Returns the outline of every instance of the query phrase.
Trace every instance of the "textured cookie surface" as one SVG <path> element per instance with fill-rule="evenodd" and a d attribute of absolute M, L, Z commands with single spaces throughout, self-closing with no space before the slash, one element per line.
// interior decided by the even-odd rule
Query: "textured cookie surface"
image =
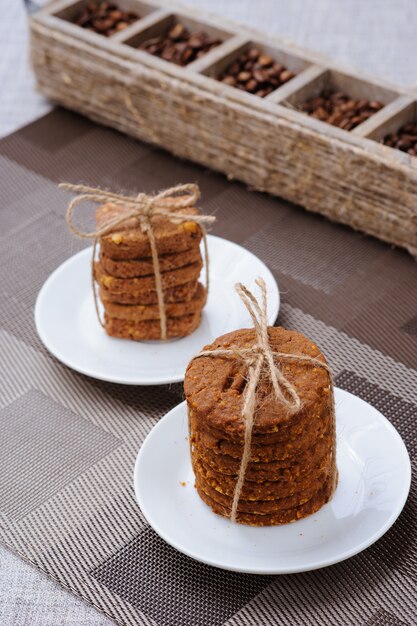
<path fill-rule="evenodd" d="M 144 340 L 156 340 L 161 339 L 160 320 L 151 320 L 135 322 L 113 318 L 105 314 L 105 329 L 107 334 L 112 337 L 135 340 L 139 341 Z M 183 337 L 192 333 L 198 326 L 201 320 L 201 311 L 180 317 L 170 318 L 167 319 L 167 338 Z"/>
<path fill-rule="evenodd" d="M 249 451 L 249 462 L 245 470 L 237 507 L 237 522 L 260 526 L 290 523 L 319 510 L 330 498 L 338 481 L 335 454 L 335 424 L 331 383 L 324 357 L 315 344 L 299 333 L 281 328 L 268 328 L 268 336 L 277 366 L 295 390 L 300 400 L 300 408 L 292 411 L 276 396 L 267 369 L 263 371 L 256 388 L 254 422 Z M 224 356 L 212 355 L 197 357 L 188 366 L 184 384 L 187 401 L 190 436 L 190 454 L 196 481 L 195 486 L 202 500 L 212 508 L 213 512 L 230 518 L 245 449 L 244 440 L 245 421 L 242 411 L 248 377 L 248 364 L 243 361 L 240 350 L 256 346 L 256 335 L 253 329 L 242 329 L 219 338 L 204 349 L 209 351 L 219 349 L 229 350 L 230 354 Z M 305 360 L 296 357 L 307 356 Z"/>
<path fill-rule="evenodd" d="M 247 380 L 248 366 L 239 359 L 234 359 L 209 356 L 194 358 L 187 368 L 184 384 L 185 393 L 189 407 L 209 426 L 231 433 L 243 433 L 244 426 L 241 419 L 242 407 L 242 396 Z M 286 407 L 276 398 L 268 377 L 263 377 L 257 388 L 257 405 L 253 433 L 274 432 L 284 423 L 299 419 L 307 419 L 330 393 L 328 372 L 323 368 L 309 363 L 292 360 L 277 359 L 283 373 L 296 390 L 302 403 L 302 410 L 296 415 L 290 414 Z M 269 344 L 274 351 L 296 355 L 306 355 L 325 363 L 325 359 L 316 345 L 300 333 L 277 327 L 272 327 L 268 329 Z M 242 329 L 227 334 L 217 339 L 203 350 L 228 349 L 232 347 L 245 348 L 252 347 L 256 342 L 255 330 L 251 329 Z"/>
<path fill-rule="evenodd" d="M 100 286 L 105 287 L 114 293 L 137 293 L 156 289 L 155 276 L 153 275 L 134 278 L 118 278 L 110 275 L 105 272 L 101 263 L 99 261 L 94 264 L 95 270 L 95 277 Z M 184 267 L 161 273 L 162 286 L 164 290 L 193 281 L 199 277 L 202 266 L 201 259 Z"/>
<path fill-rule="evenodd" d="M 160 319 L 160 311 L 158 305 L 135 305 L 117 304 L 109 302 L 103 302 L 104 310 L 110 317 L 130 321 L 135 321 L 156 320 Z M 167 317 L 171 318 L 179 317 L 201 311 L 206 301 L 206 289 L 200 282 L 193 297 L 188 301 L 169 303 L 165 305 L 165 313 Z"/>
<path fill-rule="evenodd" d="M 282 480 L 286 480 L 290 481 L 301 478 L 321 461 L 331 447 L 331 440 L 329 434 L 322 438 L 311 448 L 289 459 L 269 461 L 253 461 L 249 462 L 245 475 L 245 479 L 249 481 L 262 482 L 266 480 L 271 480 L 271 476 L 278 477 Z M 217 453 L 194 442 L 192 442 L 191 446 L 192 456 L 195 450 L 196 455 L 208 466 L 219 472 L 229 476 L 237 476 L 240 468 L 240 460 L 225 454 Z"/>
<path fill-rule="evenodd" d="M 293 522 L 312 514 L 318 511 L 322 506 L 328 502 L 335 488 L 336 479 L 329 479 L 327 483 L 308 501 L 298 506 L 268 514 L 251 513 L 238 511 L 237 517 L 237 521 L 241 523 L 256 526 L 267 526 L 285 524 Z M 198 482 L 196 488 L 202 500 L 216 513 L 226 517 L 230 517 L 231 510 L 229 506 L 218 502 L 205 493 L 207 489 L 203 490 Z"/>
<path fill-rule="evenodd" d="M 151 256 L 151 250 L 148 235 L 141 229 L 137 218 L 131 218 L 120 225 L 111 232 L 100 238 L 101 251 L 107 256 L 115 260 L 123 260 Z M 159 255 L 185 251 L 201 240 L 202 234 L 200 227 L 194 222 L 190 220 L 177 224 L 170 221 L 164 217 L 155 217 L 152 221 L 158 252 Z M 105 204 L 98 207 L 96 211 L 96 221 L 98 228 L 110 220 L 118 216 L 123 212 L 123 208 L 110 204 Z M 194 208 L 178 210 L 182 215 L 191 216 L 198 214 L 198 210 Z M 163 202 L 168 206 L 173 204 L 173 200 L 168 198 Z"/>
<path fill-rule="evenodd" d="M 140 292 L 125 293 L 113 292 L 105 287 L 99 286 L 99 294 L 103 303 L 111 303 L 133 305 L 156 305 L 158 302 L 157 293 L 155 290 L 151 290 Z M 169 289 L 165 289 L 163 294 L 165 303 L 186 302 L 190 301 L 194 296 L 198 287 L 198 281 L 194 280 L 184 284 L 173 287 Z"/>
<path fill-rule="evenodd" d="M 112 276 L 120 278 L 132 278 L 154 274 L 154 265 L 151 257 L 147 257 L 130 260 L 115 260 L 107 256 L 101 251 L 100 258 L 100 262 L 104 272 Z M 179 268 L 201 260 L 201 251 L 197 242 L 193 247 L 182 252 L 160 255 L 158 255 L 160 271 L 164 272 Z"/>
<path fill-rule="evenodd" d="M 282 497 L 270 497 L 263 500 L 259 499 L 239 499 L 238 511 L 260 514 L 269 514 L 278 512 L 283 510 L 294 509 L 307 501 L 311 500 L 328 480 L 328 475 L 322 483 L 319 488 L 313 488 L 311 487 L 295 493 L 290 493 Z M 217 503 L 231 509 L 233 498 L 221 492 L 205 481 L 197 473 L 196 478 L 196 484 Z"/>
<path fill-rule="evenodd" d="M 273 500 L 287 497 L 294 494 L 301 493 L 307 490 L 313 495 L 321 486 L 331 472 L 331 456 L 329 452 L 322 460 L 320 464 L 308 472 L 304 473 L 302 477 L 294 478 L 287 480 L 280 478 L 276 479 L 276 475 L 271 474 L 263 483 L 250 481 L 246 477 L 242 490 L 240 500 Z M 231 477 L 220 473 L 207 466 L 199 458 L 193 457 L 193 467 L 196 477 L 200 477 L 203 481 L 219 492 L 232 498 L 236 486 L 237 476 Z"/>
<path fill-rule="evenodd" d="M 291 459 L 316 445 L 318 440 L 328 434 L 331 423 L 331 416 L 327 406 L 323 406 L 322 417 L 312 420 L 308 420 L 305 425 L 304 431 L 298 436 L 292 439 L 269 444 L 257 445 L 256 443 L 251 445 L 251 461 L 266 461 Z M 207 449 L 219 454 L 225 454 L 237 459 L 241 458 L 243 451 L 243 443 L 239 444 L 232 442 L 225 438 L 221 438 L 213 437 L 209 431 L 201 425 L 201 420 L 197 419 L 193 410 L 189 417 L 192 436 L 192 441 Z"/>

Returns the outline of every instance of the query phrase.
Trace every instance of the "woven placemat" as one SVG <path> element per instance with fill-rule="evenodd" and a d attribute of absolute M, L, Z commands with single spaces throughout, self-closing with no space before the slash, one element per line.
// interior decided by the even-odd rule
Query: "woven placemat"
<path fill-rule="evenodd" d="M 48 275 L 61 263 L 84 245 L 67 233 L 64 216 L 68 195 L 56 188 L 62 180 L 146 193 L 182 182 L 198 182 L 203 193 L 203 211 L 216 213 L 219 219 L 213 232 L 247 247 L 267 263 L 279 281 L 283 299 L 279 323 L 306 333 L 323 349 L 335 371 L 336 384 L 371 402 L 390 419 L 404 438 L 413 462 L 416 458 L 417 374 L 417 264 L 409 255 L 271 197 L 246 190 L 243 186 L 91 123 L 71 113 L 58 110 L 0 142 L 0 266 L 2 274 L 0 308 L 0 539 L 13 550 L 120 624 L 164 626 L 283 625 L 399 626 L 415 624 L 417 567 L 416 523 L 417 509 L 415 481 L 407 504 L 397 523 L 379 542 L 358 556 L 327 569 L 297 575 L 270 577 L 230 573 L 197 563 L 166 545 L 148 526 L 135 502 L 132 485 L 133 464 L 142 440 L 160 417 L 182 399 L 182 385 L 158 387 L 124 387 L 92 380 L 67 369 L 47 353 L 34 333 L 33 309 L 37 293 Z"/>

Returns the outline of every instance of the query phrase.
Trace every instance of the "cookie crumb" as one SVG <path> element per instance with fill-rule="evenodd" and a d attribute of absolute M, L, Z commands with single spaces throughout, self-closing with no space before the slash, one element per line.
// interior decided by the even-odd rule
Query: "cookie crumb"
<path fill-rule="evenodd" d="M 184 487 L 188 484 L 187 483 L 186 481 L 180 481 L 180 485 Z"/>

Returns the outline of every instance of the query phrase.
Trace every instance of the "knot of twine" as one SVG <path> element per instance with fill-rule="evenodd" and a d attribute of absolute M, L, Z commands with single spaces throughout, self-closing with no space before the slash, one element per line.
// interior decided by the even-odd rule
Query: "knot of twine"
<path fill-rule="evenodd" d="M 97 315 L 100 324 L 105 327 L 99 312 L 95 282 L 94 261 L 99 238 L 109 233 L 129 219 L 136 218 L 142 231 L 147 234 L 150 246 L 155 279 L 161 331 L 161 339 L 165 340 L 167 336 L 167 322 L 164 295 L 158 254 L 152 219 L 158 216 L 167 218 L 171 223 L 179 223 L 191 221 L 199 225 L 203 236 L 206 274 L 206 289 L 208 294 L 209 286 L 209 262 L 206 225 L 212 224 L 215 220 L 214 216 L 183 214 L 180 210 L 195 206 L 200 194 L 198 186 L 194 184 L 179 185 L 165 190 L 155 195 L 148 195 L 142 192 L 136 196 L 127 196 L 108 191 L 81 185 L 62 183 L 59 187 L 78 194 L 70 202 L 67 209 L 66 218 L 69 229 L 75 235 L 82 238 L 93 239 L 92 276 L 94 301 Z M 83 232 L 75 226 L 73 218 L 75 208 L 84 201 L 94 202 L 98 204 L 107 203 L 123 208 L 120 214 L 108 220 L 95 230 L 90 232 Z M 173 201 L 169 207 L 162 201 L 169 198 Z"/>
<path fill-rule="evenodd" d="M 250 348 L 231 347 L 226 349 L 218 349 L 201 351 L 195 358 L 206 357 L 214 357 L 240 359 L 248 366 L 248 373 L 247 384 L 244 391 L 242 409 L 241 413 L 244 423 L 244 447 L 238 475 L 234 491 L 230 518 L 232 522 L 236 522 L 238 506 L 251 453 L 251 446 L 256 408 L 256 390 L 262 374 L 264 370 L 271 381 L 276 399 L 292 414 L 297 413 L 301 408 L 301 400 L 294 385 L 288 380 L 275 362 L 275 358 L 312 364 L 326 370 L 329 376 L 329 384 L 331 396 L 331 412 L 334 419 L 333 381 L 331 371 L 328 365 L 316 358 L 305 355 L 291 354 L 273 351 L 269 343 L 268 334 L 267 305 L 267 293 L 264 279 L 258 278 L 255 282 L 261 290 L 262 299 L 261 306 L 254 295 L 243 285 L 239 283 L 234 287 L 245 305 L 253 322 L 256 335 L 256 343 Z"/>

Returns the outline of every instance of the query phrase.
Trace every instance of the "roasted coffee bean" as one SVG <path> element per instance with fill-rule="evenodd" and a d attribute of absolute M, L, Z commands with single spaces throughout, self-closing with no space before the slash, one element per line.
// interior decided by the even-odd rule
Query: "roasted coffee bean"
<path fill-rule="evenodd" d="M 275 62 L 271 56 L 263 53 L 257 48 L 253 47 L 240 55 L 235 61 L 231 63 L 219 77 L 220 81 L 228 85 L 250 93 L 253 93 L 259 97 L 265 97 L 277 88 L 288 81 L 296 75 L 281 64 Z"/>
<path fill-rule="evenodd" d="M 251 78 L 251 72 L 247 71 L 243 71 L 238 74 L 237 79 L 239 82 L 244 83 L 250 80 Z"/>
<path fill-rule="evenodd" d="M 402 126 L 399 129 L 396 133 L 390 133 L 386 135 L 382 141 L 386 145 L 407 153 L 413 156 L 417 156 L 417 123 L 407 123 Z"/>
<path fill-rule="evenodd" d="M 201 31 L 190 33 L 181 23 L 177 22 L 165 34 L 147 41 L 142 44 L 139 48 L 153 55 L 181 66 L 185 66 L 199 58 L 221 43 L 221 40 L 210 36 L 205 32 Z"/>
<path fill-rule="evenodd" d="M 267 55 L 260 55 L 258 58 L 257 62 L 263 67 L 271 67 L 273 63 L 273 60 L 271 56 Z"/>
<path fill-rule="evenodd" d="M 169 31 L 167 35 L 168 39 L 176 41 L 181 39 L 183 36 L 185 32 L 185 30 L 184 26 L 180 23 L 176 23 Z"/>
<path fill-rule="evenodd" d="M 98 1 L 88 2 L 75 18 L 74 23 L 84 28 L 108 37 L 124 29 L 131 24 L 140 19 L 140 16 L 133 12 L 129 11 L 125 11 L 121 9 L 113 3 L 98 0 Z"/>
<path fill-rule="evenodd" d="M 330 124 L 349 131 L 365 121 L 383 107 L 383 104 L 377 101 L 370 101 L 363 98 L 358 100 L 351 98 L 346 94 L 330 89 L 324 89 L 320 94 L 309 99 L 299 107 L 300 110 L 319 120 L 324 121 Z"/>

